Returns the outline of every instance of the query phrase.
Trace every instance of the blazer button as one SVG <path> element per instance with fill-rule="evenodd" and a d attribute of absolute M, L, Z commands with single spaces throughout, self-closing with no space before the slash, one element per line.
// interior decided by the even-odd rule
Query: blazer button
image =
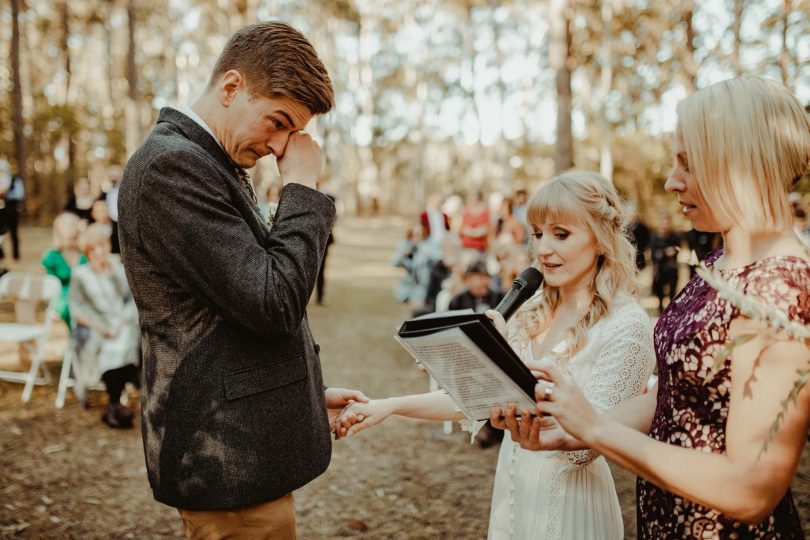
<path fill-rule="evenodd" d="M 316 343 L 314 346 L 314 347 L 316 354 L 319 354 L 321 349 L 319 345 L 319 344 Z"/>

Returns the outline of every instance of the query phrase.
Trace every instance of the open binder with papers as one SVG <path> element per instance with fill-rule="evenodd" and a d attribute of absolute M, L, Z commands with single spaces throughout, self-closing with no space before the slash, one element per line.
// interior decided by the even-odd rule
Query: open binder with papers
<path fill-rule="evenodd" d="M 507 403 L 515 403 L 518 410 L 535 410 L 534 394 L 535 378 L 486 316 L 466 310 L 433 314 L 409 320 L 402 325 L 397 334 L 397 339 L 410 354 L 425 367 L 430 374 L 456 403 L 467 418 L 474 420 L 485 420 L 489 418 L 492 409 L 496 407 L 503 409 Z"/>

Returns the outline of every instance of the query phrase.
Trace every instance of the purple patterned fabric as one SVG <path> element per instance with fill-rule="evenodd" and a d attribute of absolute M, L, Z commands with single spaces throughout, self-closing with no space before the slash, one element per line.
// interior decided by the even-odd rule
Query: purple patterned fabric
<path fill-rule="evenodd" d="M 664 311 L 655 328 L 655 341 L 659 383 L 657 406 L 650 435 L 655 439 L 678 446 L 716 453 L 725 453 L 725 431 L 729 402 L 731 360 L 727 359 L 713 378 L 707 378 L 713 367 L 713 357 L 726 343 L 731 320 L 739 316 L 739 310 L 723 299 L 702 279 L 696 275 Z M 770 516 L 757 526 L 750 526 L 665 491 L 640 478 L 637 484 L 638 538 L 655 539 L 804 539 L 800 520 L 789 490 Z M 786 311 L 792 319 L 807 324 L 810 320 L 810 263 L 795 257 L 771 257 L 740 268 L 722 271 L 723 276 L 733 285 Z M 717 250 L 706 259 L 706 264 L 711 267 L 723 252 Z"/>

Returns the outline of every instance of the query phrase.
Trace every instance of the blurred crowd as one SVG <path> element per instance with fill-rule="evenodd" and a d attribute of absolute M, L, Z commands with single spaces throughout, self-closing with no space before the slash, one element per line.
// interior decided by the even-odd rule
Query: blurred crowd
<path fill-rule="evenodd" d="M 132 427 L 134 414 L 119 400 L 127 382 L 137 385 L 139 358 L 137 315 L 119 257 L 117 188 L 123 171 L 119 165 L 110 166 L 103 189 L 95 189 L 86 176 L 78 179 L 63 211 L 53 223 L 53 245 L 42 256 L 41 263 L 47 273 L 56 276 L 62 284 L 62 294 L 56 308 L 70 331 L 81 388 L 103 382 L 109 396 L 109 404 L 101 419 L 112 427 Z M 469 309 L 482 313 L 497 306 L 517 275 L 532 263 L 529 246 L 534 231 L 526 229 L 527 191 L 521 189 L 512 194 L 472 192 L 463 200 L 458 194 L 445 198 L 438 192 L 428 195 L 423 211 L 413 219 L 393 258 L 393 264 L 404 270 L 395 292 L 396 300 L 409 304 L 415 316 L 453 309 Z M 683 232 L 674 230 L 671 217 L 663 212 L 652 226 L 641 219 L 632 202 L 625 213 L 632 217 L 626 228 L 637 249 L 637 269 L 652 268 L 646 275 L 650 294 L 657 299 L 659 313 L 678 292 L 680 263 L 688 262 L 690 271 L 712 251 L 720 247 L 720 235 L 692 230 Z M 10 232 L 12 256 L 19 259 L 17 226 L 25 191 L 22 179 L 9 173 L 7 164 L 0 160 L 0 238 Z M 798 192 L 791 194 L 795 234 L 810 247 L 810 225 L 807 208 Z M 272 183 L 260 189 L 259 204 L 262 215 L 271 224 L 280 197 L 281 185 Z M 323 303 L 323 267 L 316 294 L 317 303 Z"/>
<path fill-rule="evenodd" d="M 393 259 L 393 264 L 406 270 L 395 291 L 396 300 L 411 304 L 415 316 L 450 309 L 471 309 L 480 313 L 496 306 L 515 277 L 530 264 L 528 245 L 529 232 L 524 225 L 528 193 L 520 189 L 510 198 L 497 192 L 485 197 L 481 191 L 470 192 L 465 202 L 457 194 L 443 200 L 439 193 L 429 194 L 424 209 L 410 227 L 397 249 Z"/>
<path fill-rule="evenodd" d="M 423 211 L 410 224 L 393 257 L 393 265 L 405 270 L 394 293 L 396 300 L 411 305 L 414 316 L 452 309 L 471 309 L 480 313 L 495 307 L 521 271 L 532 264 L 529 247 L 533 232 L 526 228 L 526 206 L 529 194 L 521 188 L 508 197 L 496 191 L 486 195 L 480 191 L 471 192 L 464 201 L 458 194 L 443 198 L 440 193 L 432 193 L 427 197 Z M 679 291 L 679 265 L 687 264 L 692 275 L 697 264 L 722 245 L 721 235 L 694 230 L 680 231 L 674 229 L 672 217 L 666 213 L 658 214 L 656 223 L 647 223 L 640 217 L 635 204 L 630 202 L 625 214 L 631 217 L 626 229 L 637 250 L 636 263 L 639 270 L 651 269 L 641 277 L 646 277 L 649 294 L 657 299 L 659 314 Z M 807 210 L 799 193 L 792 193 L 791 198 L 794 214 L 796 235 L 810 247 L 810 223 L 807 217 Z"/>
<path fill-rule="evenodd" d="M 90 181 L 85 176 L 78 180 L 64 210 L 54 220 L 52 245 L 42 256 L 41 263 L 47 274 L 57 277 L 63 286 L 56 310 L 69 329 L 76 393 L 86 403 L 86 389 L 102 382 L 110 400 L 101 418 L 109 427 L 128 428 L 134 425 L 134 412 L 120 401 L 126 384 L 139 385 L 140 342 L 137 313 L 120 259 L 117 229 L 118 212 L 117 197 L 118 187 L 123 171 L 120 166 L 110 166 L 105 190 L 94 192 Z"/>

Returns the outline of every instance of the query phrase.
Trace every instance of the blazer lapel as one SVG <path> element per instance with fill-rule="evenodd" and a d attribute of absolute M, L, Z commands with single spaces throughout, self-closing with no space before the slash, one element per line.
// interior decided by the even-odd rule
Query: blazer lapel
<path fill-rule="evenodd" d="M 192 119 L 181 112 L 169 107 L 164 107 L 159 113 L 158 124 L 165 122 L 173 125 L 187 138 L 201 147 L 227 171 L 229 176 L 238 187 L 238 191 L 242 194 L 248 207 L 253 215 L 258 226 L 254 222 L 252 228 L 264 232 L 266 226 L 257 206 L 243 185 L 237 167 L 219 143 L 204 129 Z"/>
<path fill-rule="evenodd" d="M 179 129 L 188 139 L 202 147 L 208 153 L 227 170 L 232 173 L 231 176 L 238 180 L 236 171 L 236 167 L 220 144 L 212 136 L 193 120 L 181 112 L 169 107 L 161 109 L 158 120 L 158 124 L 162 122 L 170 123 Z"/>

